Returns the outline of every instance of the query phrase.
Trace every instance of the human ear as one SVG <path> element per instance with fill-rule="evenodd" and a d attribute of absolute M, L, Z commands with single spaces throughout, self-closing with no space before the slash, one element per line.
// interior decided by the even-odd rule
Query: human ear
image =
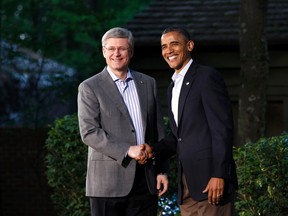
<path fill-rule="evenodd" d="M 189 52 L 190 51 L 192 51 L 194 47 L 194 42 L 191 40 L 189 40 L 187 44 Z"/>

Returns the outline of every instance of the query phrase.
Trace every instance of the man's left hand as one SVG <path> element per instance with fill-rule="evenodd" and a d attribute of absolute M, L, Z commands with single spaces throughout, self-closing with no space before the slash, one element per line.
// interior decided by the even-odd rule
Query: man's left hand
<path fill-rule="evenodd" d="M 168 178 L 166 174 L 158 174 L 157 177 L 157 185 L 158 195 L 159 197 L 163 195 L 168 189 Z"/>
<path fill-rule="evenodd" d="M 208 183 L 203 193 L 208 193 L 208 202 L 213 205 L 218 205 L 223 196 L 224 188 L 224 179 L 220 178 L 218 178 L 212 177 Z"/>

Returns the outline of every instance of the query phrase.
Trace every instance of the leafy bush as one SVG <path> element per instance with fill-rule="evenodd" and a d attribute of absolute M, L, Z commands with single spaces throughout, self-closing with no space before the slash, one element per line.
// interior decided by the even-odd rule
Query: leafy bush
<path fill-rule="evenodd" d="M 288 134 L 284 134 L 278 137 L 263 138 L 255 143 L 249 143 L 239 148 L 235 149 L 234 154 L 237 166 L 237 171 L 239 184 L 238 199 L 236 202 L 236 211 L 239 215 L 244 216 L 266 215 L 281 216 L 288 215 Z"/>
<path fill-rule="evenodd" d="M 48 184 L 50 185 L 53 190 L 51 198 L 55 205 L 58 215 L 63 216 L 90 216 L 90 209 L 88 200 L 85 196 L 85 184 L 87 152 L 87 147 L 82 143 L 79 132 L 77 116 L 76 115 L 66 116 L 61 119 L 56 120 L 55 123 L 48 132 L 48 137 L 46 141 L 46 147 L 48 151 L 46 158 Z"/>
<path fill-rule="evenodd" d="M 280 216 L 288 215 L 288 134 L 284 134 L 278 137 L 264 138 L 255 143 L 249 143 L 234 150 L 234 155 L 236 162 L 239 185 L 238 198 L 235 205 L 237 214 L 241 216 L 267 215 Z M 59 216 L 90 216 L 90 209 L 88 200 L 85 196 L 85 183 L 87 152 L 87 148 L 81 141 L 79 132 L 77 115 L 66 116 L 61 119 L 56 120 L 54 125 L 50 128 L 46 142 L 46 147 L 48 151 L 46 159 L 48 184 L 53 188 L 52 198 Z M 179 208 L 176 203 L 177 183 L 177 169 L 174 156 L 171 160 L 171 174 L 170 185 L 168 193 L 159 200 L 159 215 L 179 215 Z M 164 119 L 167 127 L 167 119 Z"/>
<path fill-rule="evenodd" d="M 79 131 L 77 115 L 73 114 L 74 115 L 68 115 L 56 120 L 54 125 L 51 125 L 46 142 L 46 147 L 48 152 L 46 158 L 46 162 L 47 170 L 46 174 L 48 179 L 48 183 L 53 190 L 51 197 L 59 216 L 90 216 L 90 209 L 88 200 L 85 196 L 85 182 L 87 158 L 87 146 L 82 143 Z M 175 164 L 172 169 L 173 173 L 170 186 L 169 193 L 159 201 L 159 215 L 174 215 L 175 212 L 179 211 L 176 201 L 174 188 L 176 188 L 176 173 L 174 170 L 176 166 Z"/>

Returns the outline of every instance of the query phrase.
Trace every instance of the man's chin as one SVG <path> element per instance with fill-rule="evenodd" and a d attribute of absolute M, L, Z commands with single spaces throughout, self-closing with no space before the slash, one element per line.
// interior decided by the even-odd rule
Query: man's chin
<path fill-rule="evenodd" d="M 177 67 L 175 64 L 169 64 L 168 62 L 168 64 L 170 68 L 175 70 Z"/>

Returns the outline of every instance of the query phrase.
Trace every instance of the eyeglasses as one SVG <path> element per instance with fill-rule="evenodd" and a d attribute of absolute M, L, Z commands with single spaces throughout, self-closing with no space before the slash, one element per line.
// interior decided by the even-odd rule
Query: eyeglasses
<path fill-rule="evenodd" d="M 129 50 L 128 46 L 127 48 L 125 47 L 117 47 L 119 48 L 113 47 L 107 47 L 103 46 L 108 52 L 112 52 L 111 53 L 116 51 L 116 50 L 120 52 L 125 52 Z"/>

